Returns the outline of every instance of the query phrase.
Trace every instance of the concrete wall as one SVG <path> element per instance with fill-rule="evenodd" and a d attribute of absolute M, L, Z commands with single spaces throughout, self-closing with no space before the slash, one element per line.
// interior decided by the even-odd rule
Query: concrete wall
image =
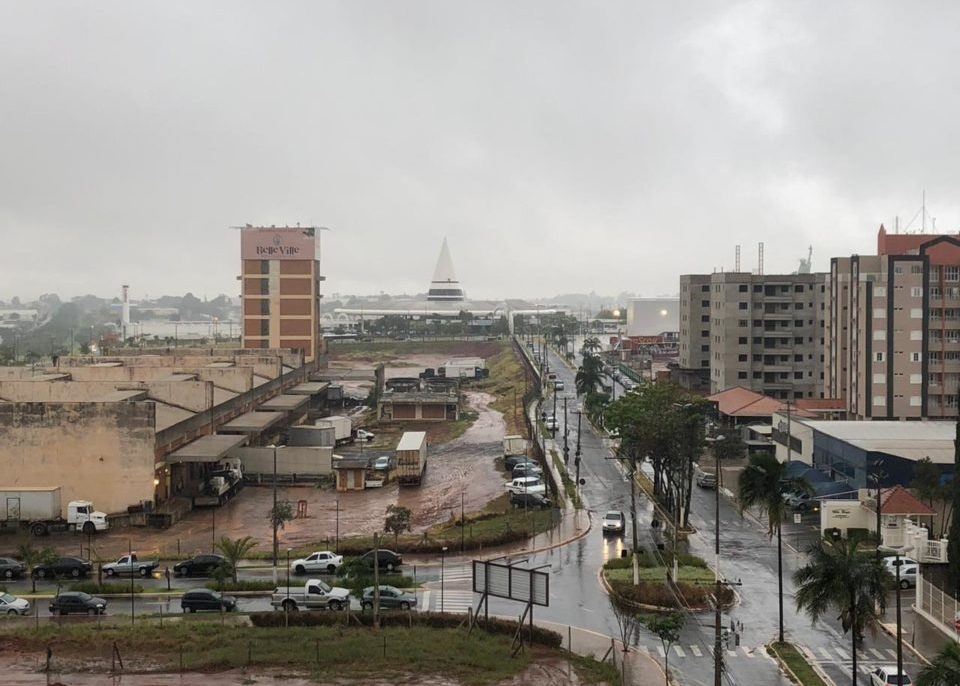
<path fill-rule="evenodd" d="M 196 375 L 201 381 L 210 381 L 216 385 L 238 393 L 252 390 L 254 369 L 250 367 L 208 368 L 192 366 L 172 366 L 168 367 L 144 366 L 90 367 L 74 367 L 64 370 L 75 381 L 97 381 L 130 382 L 151 381 L 165 379 L 176 373 Z"/>
<path fill-rule="evenodd" d="M 288 446 L 277 450 L 277 473 L 283 475 L 301 474 L 305 475 L 314 474 L 326 475 L 332 472 L 332 465 L 333 447 L 296 447 Z M 241 447 L 233 450 L 228 454 L 232 457 L 237 457 L 242 460 L 244 474 L 272 474 L 274 449 L 270 448 L 251 448 Z"/>
<path fill-rule="evenodd" d="M 125 511 L 128 506 L 154 499 L 155 423 L 154 402 L 82 403 L 0 403 L 0 480 L 3 486 L 21 487 L 61 486 L 63 507 L 72 499 L 91 499 L 99 509 L 109 513 Z"/>

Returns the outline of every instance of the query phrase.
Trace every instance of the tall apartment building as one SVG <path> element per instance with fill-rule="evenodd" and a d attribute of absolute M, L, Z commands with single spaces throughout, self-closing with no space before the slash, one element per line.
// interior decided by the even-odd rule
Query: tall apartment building
<path fill-rule="evenodd" d="M 883 226 L 879 227 L 877 255 L 832 258 L 831 263 L 827 325 L 825 329 L 825 391 L 829 397 L 844 397 L 850 419 L 912 419 L 957 417 L 957 395 L 960 390 L 960 235 L 888 234 Z"/>
<path fill-rule="evenodd" d="M 256 227 L 248 225 L 241 228 L 241 271 L 243 311 L 242 348 L 287 348 L 303 350 L 305 362 L 315 359 L 322 351 L 323 341 L 319 328 L 321 291 L 319 283 L 325 279 L 319 272 L 316 227 Z"/>
<path fill-rule="evenodd" d="M 757 275 L 744 272 L 721 272 L 708 275 L 682 275 L 680 279 L 680 363 L 678 373 L 681 383 L 689 387 L 707 371 L 710 392 L 714 393 L 733 386 L 740 386 L 778 398 L 786 399 L 823 397 L 822 353 L 825 306 L 825 274 Z"/>

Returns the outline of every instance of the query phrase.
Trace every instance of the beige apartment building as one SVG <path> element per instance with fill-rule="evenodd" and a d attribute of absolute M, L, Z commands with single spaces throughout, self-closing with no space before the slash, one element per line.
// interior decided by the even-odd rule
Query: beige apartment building
<path fill-rule="evenodd" d="M 849 419 L 915 419 L 957 417 L 957 395 L 960 390 L 960 235 L 888 234 L 882 225 L 878 233 L 877 255 L 855 255 L 830 260 L 828 314 L 825 329 L 825 392 L 829 397 L 845 398 Z"/>
<path fill-rule="evenodd" d="M 678 376 L 681 384 L 689 388 L 700 388 L 715 393 L 734 386 L 742 386 L 778 399 L 824 398 L 822 352 L 826 293 L 825 288 L 826 274 L 757 275 L 745 272 L 719 272 L 709 275 L 682 275 L 680 279 L 680 327 Z"/>
<path fill-rule="evenodd" d="M 323 353 L 323 340 L 319 327 L 321 290 L 320 283 L 326 278 L 320 275 L 317 254 L 317 227 L 256 227 L 248 225 L 241 228 L 242 288 L 243 314 L 242 347 L 246 349 L 291 349 L 303 351 L 305 361 L 309 362 Z"/>

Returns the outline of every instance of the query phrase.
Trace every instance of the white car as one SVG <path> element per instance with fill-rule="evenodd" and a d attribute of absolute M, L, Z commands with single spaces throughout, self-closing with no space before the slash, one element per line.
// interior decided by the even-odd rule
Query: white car
<path fill-rule="evenodd" d="M 558 429 L 559 425 L 557 419 L 553 416 L 549 416 L 544 422 L 546 429 L 553 431 Z"/>
<path fill-rule="evenodd" d="M 897 668 L 894 664 L 887 666 L 882 666 L 870 672 L 870 682 L 871 686 L 911 686 L 913 683 L 909 676 L 904 672 L 900 672 L 899 678 L 897 672 Z"/>
<path fill-rule="evenodd" d="M 525 476 L 512 479 L 512 481 L 507 482 L 506 487 L 509 492 L 514 494 L 533 493 L 544 495 L 546 491 L 546 487 L 539 476 Z"/>
<path fill-rule="evenodd" d="M 14 596 L 8 593 L 0 593 L 0 614 L 15 615 L 29 615 L 31 608 L 29 601 Z"/>
<path fill-rule="evenodd" d="M 901 589 L 906 589 L 916 587 L 916 583 L 918 571 L 918 565 L 914 564 L 909 564 L 907 565 L 901 565 L 899 575 L 899 584 Z M 896 573 L 895 568 L 890 568 L 890 573 L 896 577 Z"/>
<path fill-rule="evenodd" d="M 373 464 L 373 469 L 376 471 L 389 471 L 391 467 L 392 457 L 388 455 L 378 457 Z"/>
<path fill-rule="evenodd" d="M 357 429 L 356 434 L 356 439 L 364 441 L 371 441 L 375 439 L 375 434 L 366 430 L 362 429 Z"/>
<path fill-rule="evenodd" d="M 884 557 L 884 562 L 888 570 L 891 574 L 895 574 L 895 568 L 899 562 L 900 566 L 907 565 L 913 565 L 915 566 L 919 564 L 916 560 L 908 557 L 891 555 Z"/>
<path fill-rule="evenodd" d="M 604 515 L 602 521 L 602 532 L 605 534 L 611 533 L 622 534 L 625 528 L 625 520 L 623 512 L 619 511 L 607 511 Z"/>
<path fill-rule="evenodd" d="M 335 573 L 343 563 L 343 556 L 329 551 L 321 551 L 313 553 L 307 557 L 295 560 L 290 563 L 290 569 L 294 574 L 301 575 L 312 573 Z"/>

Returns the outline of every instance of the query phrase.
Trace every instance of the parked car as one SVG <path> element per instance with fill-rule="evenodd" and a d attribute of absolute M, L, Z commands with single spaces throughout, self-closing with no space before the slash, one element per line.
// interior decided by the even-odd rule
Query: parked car
<path fill-rule="evenodd" d="M 225 559 L 222 555 L 216 554 L 200 554 L 190 559 L 179 562 L 175 564 L 173 570 L 175 575 L 181 576 L 202 575 L 211 575 L 219 568 L 225 568 L 226 564 Z"/>
<path fill-rule="evenodd" d="M 15 559 L 6 557 L 0 557 L 0 575 L 7 579 L 20 578 L 26 573 L 26 566 L 21 562 Z"/>
<path fill-rule="evenodd" d="M 373 469 L 377 471 L 389 471 L 392 465 L 393 460 L 392 456 L 388 455 L 384 455 L 377 458 L 373 463 Z"/>
<path fill-rule="evenodd" d="M 546 490 L 546 486 L 538 476 L 524 476 L 515 478 L 506 483 L 506 487 L 508 491 L 514 494 L 521 493 L 532 493 L 545 494 Z"/>
<path fill-rule="evenodd" d="M 785 501 L 787 506 L 802 512 L 810 510 L 816 511 L 819 510 L 819 501 L 809 493 L 795 493 L 788 496 Z"/>
<path fill-rule="evenodd" d="M 533 493 L 511 493 L 510 498 L 510 502 L 513 508 L 518 509 L 525 508 L 548 509 L 553 507 L 552 501 L 548 498 L 541 494 Z"/>
<path fill-rule="evenodd" d="M 8 593 L 0 593 L 0 614 L 15 615 L 29 615 L 31 608 L 30 602 L 22 598 L 16 597 Z"/>
<path fill-rule="evenodd" d="M 882 666 L 870 672 L 870 682 L 871 686 L 888 686 L 892 685 L 901 686 L 911 686 L 913 683 L 908 675 L 904 672 L 900 672 L 898 677 L 898 669 L 894 664 L 887 666 Z"/>
<path fill-rule="evenodd" d="M 511 455 L 506 457 L 504 461 L 505 469 L 511 471 L 516 465 L 525 463 L 536 464 L 535 460 L 525 455 Z"/>
<path fill-rule="evenodd" d="M 102 565 L 103 572 L 108 576 L 123 575 L 138 575 L 142 577 L 149 577 L 160 563 L 156 560 L 147 560 L 139 559 L 136 553 L 121 556 L 117 561 Z"/>
<path fill-rule="evenodd" d="M 891 574 L 895 574 L 895 569 L 898 563 L 902 567 L 906 565 L 913 565 L 915 566 L 919 564 L 916 560 L 908 557 L 891 555 L 883 558 L 884 563 L 886 567 Z"/>
<path fill-rule="evenodd" d="M 377 562 L 379 569 L 384 569 L 388 571 L 392 571 L 400 567 L 403 563 L 402 557 L 393 551 L 385 549 L 379 549 L 378 552 Z M 374 551 L 372 550 L 365 553 L 358 558 L 358 564 L 372 569 L 374 565 Z"/>
<path fill-rule="evenodd" d="M 381 609 L 390 608 L 397 608 L 403 610 L 413 609 L 417 607 L 417 597 L 415 594 L 406 592 L 392 586 L 386 585 L 379 585 L 379 605 Z M 372 609 L 374 602 L 374 586 L 369 586 L 362 591 L 361 604 L 362 609 Z"/>
<path fill-rule="evenodd" d="M 329 551 L 320 551 L 311 554 L 304 558 L 297 559 L 290 563 L 290 568 L 293 573 L 298 575 L 302 575 L 310 573 L 334 573 L 343 565 L 343 556 L 334 553 Z"/>
<path fill-rule="evenodd" d="M 364 441 L 373 441 L 375 437 L 375 434 L 366 430 L 362 429 L 357 429 L 356 434 L 356 439 Z"/>
<path fill-rule="evenodd" d="M 900 578 L 899 583 L 901 589 L 906 589 L 916 587 L 916 583 L 918 571 L 918 564 L 909 564 L 907 565 L 901 565 L 899 574 Z M 890 568 L 889 571 L 895 577 L 896 573 L 895 568 Z"/>
<path fill-rule="evenodd" d="M 622 511 L 607 511 L 604 515 L 602 521 L 602 532 L 605 534 L 611 533 L 622 534 L 625 528 L 625 519 Z"/>
<path fill-rule="evenodd" d="M 49 612 L 54 615 L 81 614 L 105 614 L 107 605 L 107 600 L 82 592 L 61 592 L 49 602 Z"/>
<path fill-rule="evenodd" d="M 512 478 L 516 478 L 526 476 L 538 476 L 542 474 L 542 468 L 537 464 L 533 462 L 524 462 L 516 465 L 513 469 L 511 473 Z"/>
<path fill-rule="evenodd" d="M 553 431 L 557 430 L 559 427 L 558 421 L 557 421 L 556 417 L 550 416 L 543 422 L 547 430 Z"/>
<path fill-rule="evenodd" d="M 717 488 L 717 478 L 715 474 L 709 473 L 699 473 L 696 477 L 696 485 L 705 489 L 713 489 Z"/>
<path fill-rule="evenodd" d="M 39 564 L 34 566 L 32 576 L 37 579 L 56 576 L 69 576 L 75 578 L 86 577 L 92 570 L 94 565 L 89 561 L 74 557 L 61 557 L 50 563 Z"/>
<path fill-rule="evenodd" d="M 554 381 L 554 387 L 555 391 L 563 391 L 565 387 L 563 381 L 561 380 L 558 380 Z"/>
<path fill-rule="evenodd" d="M 181 607 L 183 612 L 216 611 L 232 612 L 237 610 L 237 601 L 235 597 L 227 596 L 213 590 L 204 588 L 186 590 L 181 599 Z"/>

